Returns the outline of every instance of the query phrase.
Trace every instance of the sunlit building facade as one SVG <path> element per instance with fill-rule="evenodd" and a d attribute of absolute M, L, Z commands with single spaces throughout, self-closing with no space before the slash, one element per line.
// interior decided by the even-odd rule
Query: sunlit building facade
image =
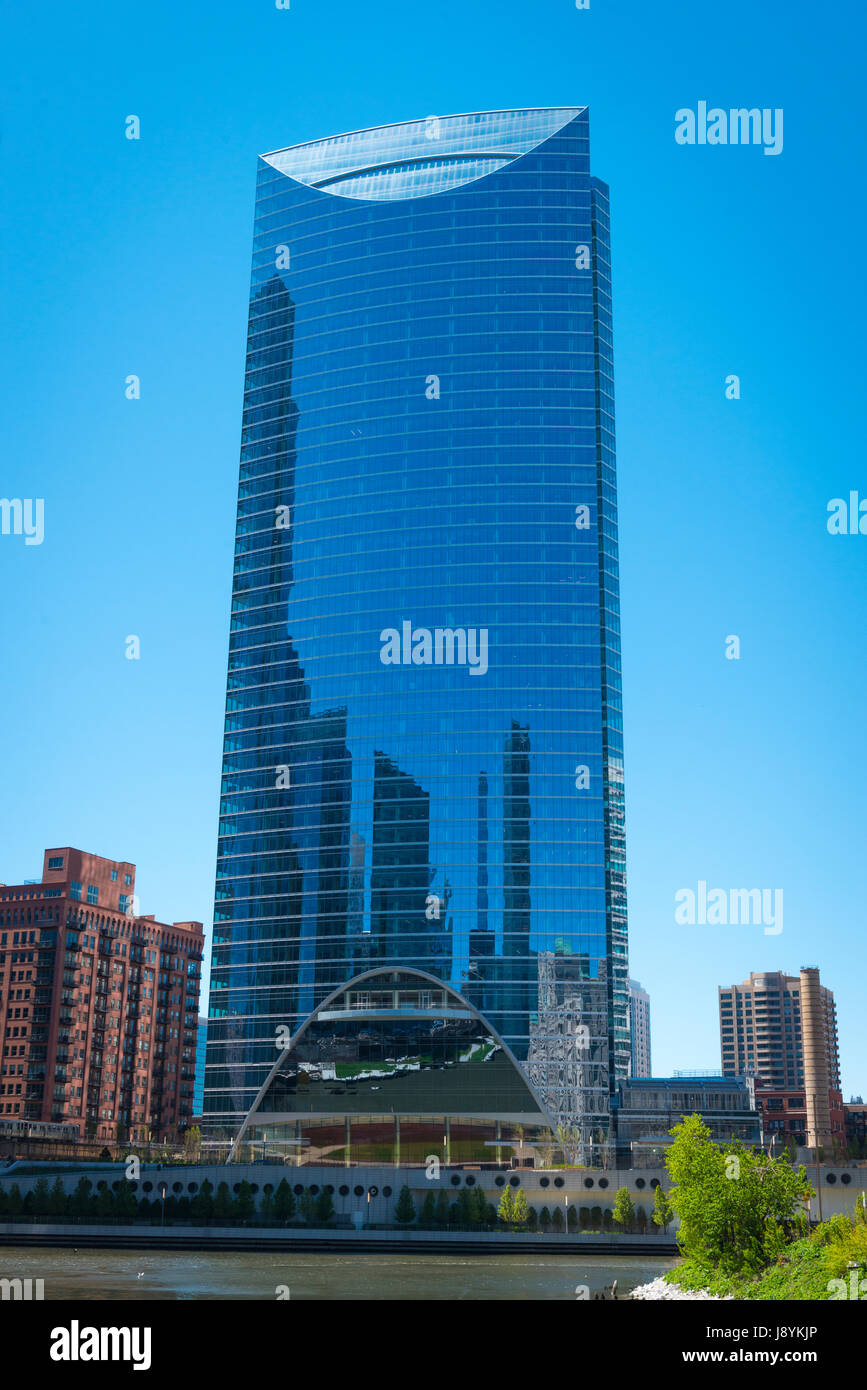
<path fill-rule="evenodd" d="M 603 1151 L 609 1139 L 609 1098 L 630 1060 L 608 201 L 607 187 L 590 174 L 587 108 L 558 108 L 437 117 L 320 140 L 264 155 L 259 165 L 231 627 L 204 1112 L 206 1137 L 218 1144 L 284 1140 L 288 1151 L 358 1153 L 340 1125 L 361 1123 L 343 1081 L 369 1070 L 365 1105 L 407 1118 L 395 1143 L 404 1156 L 456 1123 L 475 1122 L 479 1145 L 499 1147 L 503 1124 L 558 1130 L 580 1160 Z M 346 1030 L 316 1011 L 338 996 L 367 1023 Z M 384 1018 L 362 983 L 375 978 L 391 1000 Z M 307 1115 L 328 1137 L 304 1131 L 301 1094 L 316 1099 Z"/>

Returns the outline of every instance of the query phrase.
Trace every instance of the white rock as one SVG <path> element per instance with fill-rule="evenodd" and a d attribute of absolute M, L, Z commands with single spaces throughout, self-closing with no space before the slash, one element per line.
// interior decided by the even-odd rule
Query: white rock
<path fill-rule="evenodd" d="M 632 1290 L 629 1296 L 634 1299 L 647 1300 L 688 1301 L 696 1300 L 731 1301 L 732 1296 L 722 1299 L 703 1290 L 689 1291 L 682 1289 L 677 1285 L 666 1283 L 664 1278 L 660 1276 L 645 1285 L 639 1286 Z"/>

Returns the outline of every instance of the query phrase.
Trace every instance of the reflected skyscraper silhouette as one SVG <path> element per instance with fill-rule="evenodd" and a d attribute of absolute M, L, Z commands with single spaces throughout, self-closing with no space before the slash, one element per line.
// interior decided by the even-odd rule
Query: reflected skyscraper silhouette
<path fill-rule="evenodd" d="M 588 111 L 572 107 L 475 113 L 353 132 L 271 152 L 259 164 L 231 626 L 205 1111 L 212 1134 L 234 1135 L 274 1062 L 275 1032 L 298 1036 L 328 994 L 366 971 L 420 970 L 478 1008 L 518 1065 L 540 1069 L 555 1114 L 583 1126 L 604 1080 L 626 1075 L 629 1054 L 617 534 L 607 188 L 590 172 Z M 597 1049 L 592 1074 L 568 1056 L 570 1030 L 590 1009 Z"/>

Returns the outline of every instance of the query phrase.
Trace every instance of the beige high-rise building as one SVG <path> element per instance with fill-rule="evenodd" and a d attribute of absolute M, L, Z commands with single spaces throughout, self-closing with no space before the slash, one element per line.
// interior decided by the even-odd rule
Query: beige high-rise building
<path fill-rule="evenodd" d="M 839 1092 L 840 1078 L 836 1010 L 833 993 L 818 982 L 817 972 L 804 970 L 796 977 L 779 972 L 751 972 L 749 979 L 740 984 L 719 988 L 719 1002 L 722 1068 L 724 1076 L 759 1075 L 765 1088 L 804 1090 L 806 1082 L 804 1048 L 806 990 L 817 991 L 816 1007 L 825 1024 L 823 1029 L 813 1029 L 814 1037 L 823 1050 L 829 1088 Z"/>
<path fill-rule="evenodd" d="M 631 1040 L 631 1077 L 636 1078 L 648 1078 L 652 1076 L 650 1017 L 650 996 L 642 987 L 639 981 L 630 979 L 629 986 Z"/>

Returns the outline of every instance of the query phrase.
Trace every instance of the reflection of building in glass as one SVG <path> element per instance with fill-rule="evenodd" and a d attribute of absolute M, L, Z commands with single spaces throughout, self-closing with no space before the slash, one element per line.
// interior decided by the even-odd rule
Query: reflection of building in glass
<path fill-rule="evenodd" d="M 432 872 L 429 865 L 430 821 L 430 796 L 412 777 L 398 769 L 388 757 L 377 752 L 374 759 L 373 820 L 371 872 L 371 962 L 381 960 L 431 968 L 448 975 L 446 920 L 448 887 L 437 893 L 431 890 Z"/>
<path fill-rule="evenodd" d="M 582 993 L 605 991 L 604 1057 L 593 1062 L 615 1082 L 629 1066 L 618 577 L 607 189 L 590 171 L 588 110 L 575 107 L 472 114 L 366 130 L 276 151 L 259 162 L 228 679 L 205 1109 L 206 1138 L 232 1141 L 273 1066 L 275 1036 L 297 1034 L 331 990 L 370 968 L 420 968 L 462 993 L 525 1067 L 558 1006 L 538 998 L 554 957 L 586 961 Z M 562 1116 L 590 1115 L 581 1069 L 559 1089 Z M 463 636 L 485 632 L 486 670 L 461 658 Z M 427 661 L 424 635 L 439 632 L 450 659 Z M 385 632 L 401 634 L 398 664 L 381 660 Z"/>
<path fill-rule="evenodd" d="M 375 970 L 357 977 L 325 1000 L 300 1029 L 274 1067 L 236 1143 L 236 1156 L 247 1157 L 261 1142 L 263 1155 L 321 1163 L 424 1162 L 432 1153 L 448 1162 L 492 1163 L 513 1157 L 532 1162 L 538 1149 L 549 1154 L 555 1145 L 545 1113 L 514 1056 L 467 1001 L 427 972 Z"/>
<path fill-rule="evenodd" d="M 586 1163 L 593 1161 L 593 1146 L 604 1146 L 609 1141 L 609 1077 L 607 1035 L 608 994 L 604 963 L 599 964 L 597 977 L 591 978 L 589 961 L 585 958 L 542 951 L 538 956 L 538 1017 L 530 1039 L 528 1074 L 543 1101 L 571 1162 Z"/>
<path fill-rule="evenodd" d="M 535 965 L 530 952 L 531 915 L 530 772 L 530 740 L 528 732 L 515 721 L 505 744 L 503 782 L 503 900 L 501 961 L 497 963 L 498 997 L 492 1015 L 504 1036 L 523 1050 L 530 1032 L 530 1015 L 536 1004 Z"/>
<path fill-rule="evenodd" d="M 629 980 L 631 1048 L 631 1075 L 636 1078 L 649 1077 L 652 1073 L 651 1056 L 650 997 L 637 980 Z"/>

